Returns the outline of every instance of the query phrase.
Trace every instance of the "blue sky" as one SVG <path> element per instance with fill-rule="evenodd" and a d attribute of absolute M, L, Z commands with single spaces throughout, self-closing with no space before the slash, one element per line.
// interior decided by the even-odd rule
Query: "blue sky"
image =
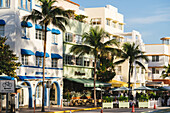
<path fill-rule="evenodd" d="M 170 37 L 170 0 L 72 0 L 72 1 L 77 3 L 81 6 L 85 8 L 94 7 L 104 7 L 104 6 L 109 4 L 114 6 L 118 8 L 118 12 L 124 15 L 125 24 L 126 22 L 125 28 L 125 32 L 135 30 L 139 31 L 142 35 L 142 40 L 143 38 L 144 43 L 149 44 L 157 44 L 162 43 L 160 39 L 160 38 L 165 37 Z"/>

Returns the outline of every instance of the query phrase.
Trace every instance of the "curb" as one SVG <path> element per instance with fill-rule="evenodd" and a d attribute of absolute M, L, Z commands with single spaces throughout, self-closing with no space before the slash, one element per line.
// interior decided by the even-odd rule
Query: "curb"
<path fill-rule="evenodd" d="M 89 108 L 81 109 L 73 110 L 60 111 L 47 112 L 44 113 L 67 113 L 68 112 L 69 113 L 71 111 L 71 112 L 84 111 L 92 110 L 101 109 L 101 107 L 97 107 L 93 108 Z"/>

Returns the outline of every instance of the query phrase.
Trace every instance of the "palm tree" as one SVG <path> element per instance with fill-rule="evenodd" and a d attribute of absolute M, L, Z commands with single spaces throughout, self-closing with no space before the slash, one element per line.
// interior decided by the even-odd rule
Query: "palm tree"
<path fill-rule="evenodd" d="M 145 66 L 140 62 L 138 61 L 141 59 L 146 61 L 147 63 L 149 60 L 148 58 L 145 54 L 144 56 L 144 52 L 140 50 L 138 44 L 136 47 L 135 43 L 132 43 L 132 44 L 128 42 L 126 43 L 124 43 L 122 47 L 123 47 L 122 50 L 122 54 L 120 58 L 122 59 L 114 63 L 116 64 L 120 64 L 126 61 L 127 59 L 129 62 L 129 67 L 128 82 L 128 88 L 130 88 L 130 83 L 131 85 L 130 81 L 130 78 L 133 74 L 133 64 L 135 63 L 141 67 L 145 69 Z M 130 96 L 130 90 L 129 92 L 129 98 Z"/>
<path fill-rule="evenodd" d="M 79 56 L 82 56 L 86 54 L 90 54 L 94 56 L 94 106 L 96 106 L 96 92 L 95 88 L 96 74 L 96 64 L 98 57 L 101 53 L 102 51 L 106 51 L 106 50 L 111 48 L 107 47 L 113 44 L 118 45 L 117 41 L 114 39 L 108 41 L 104 43 L 102 43 L 102 39 L 105 37 L 109 37 L 108 33 L 103 30 L 103 29 L 98 27 L 97 25 L 95 28 L 91 27 L 89 31 L 90 32 L 85 32 L 82 37 L 83 37 L 84 43 L 83 45 L 73 45 L 70 50 L 70 51 Z"/>
<path fill-rule="evenodd" d="M 61 8 L 54 6 L 54 5 L 56 2 L 56 0 L 39 0 L 39 1 L 41 4 L 41 11 L 34 9 L 33 10 L 30 15 L 24 16 L 23 19 L 25 21 L 31 20 L 35 23 L 39 22 L 38 23 L 42 26 L 43 26 L 44 36 L 44 49 L 43 66 L 43 86 L 42 103 L 42 111 L 45 111 L 44 106 L 44 93 L 45 89 L 44 85 L 45 75 L 44 77 L 45 67 L 45 62 L 46 46 L 47 29 L 47 26 L 51 24 L 52 24 L 57 27 L 63 31 L 65 31 L 65 25 L 68 25 L 68 18 L 69 18 L 73 15 L 74 11 L 70 10 L 65 10 Z"/>
<path fill-rule="evenodd" d="M 165 78 L 170 76 L 170 64 L 167 65 L 169 66 L 164 66 L 165 71 L 164 69 L 162 72 L 161 78 L 162 77 L 164 80 Z"/>

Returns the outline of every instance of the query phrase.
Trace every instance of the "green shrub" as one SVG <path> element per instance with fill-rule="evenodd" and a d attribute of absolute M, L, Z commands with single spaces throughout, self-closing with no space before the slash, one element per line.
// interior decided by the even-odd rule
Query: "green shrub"
<path fill-rule="evenodd" d="M 120 101 L 124 101 L 127 102 L 128 101 L 128 97 L 121 96 L 117 99 Z"/>
<path fill-rule="evenodd" d="M 113 102 L 114 97 L 113 99 L 113 97 L 103 96 L 103 102 Z"/>

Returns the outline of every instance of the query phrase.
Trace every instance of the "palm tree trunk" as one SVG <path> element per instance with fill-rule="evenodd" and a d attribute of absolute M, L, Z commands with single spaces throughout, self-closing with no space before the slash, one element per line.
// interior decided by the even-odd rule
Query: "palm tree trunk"
<path fill-rule="evenodd" d="M 97 106 L 96 101 L 96 86 L 95 88 L 96 80 L 96 59 L 95 57 L 94 68 L 94 106 Z"/>
<path fill-rule="evenodd" d="M 128 83 L 128 88 L 130 88 L 130 83 L 131 71 L 131 63 L 129 63 L 129 70 Z M 130 100 L 130 89 L 128 92 L 128 100 Z"/>
<path fill-rule="evenodd" d="M 44 112 L 45 111 L 44 106 L 44 102 L 45 88 L 45 64 L 46 50 L 46 36 L 47 38 L 46 33 L 47 35 L 46 31 L 47 32 L 46 28 L 47 30 L 47 26 L 45 23 L 45 28 L 44 35 L 45 33 L 44 38 L 44 50 L 43 63 L 43 86 L 42 99 L 42 107 L 41 111 Z M 42 29 L 43 29 L 43 28 L 42 27 Z"/>

